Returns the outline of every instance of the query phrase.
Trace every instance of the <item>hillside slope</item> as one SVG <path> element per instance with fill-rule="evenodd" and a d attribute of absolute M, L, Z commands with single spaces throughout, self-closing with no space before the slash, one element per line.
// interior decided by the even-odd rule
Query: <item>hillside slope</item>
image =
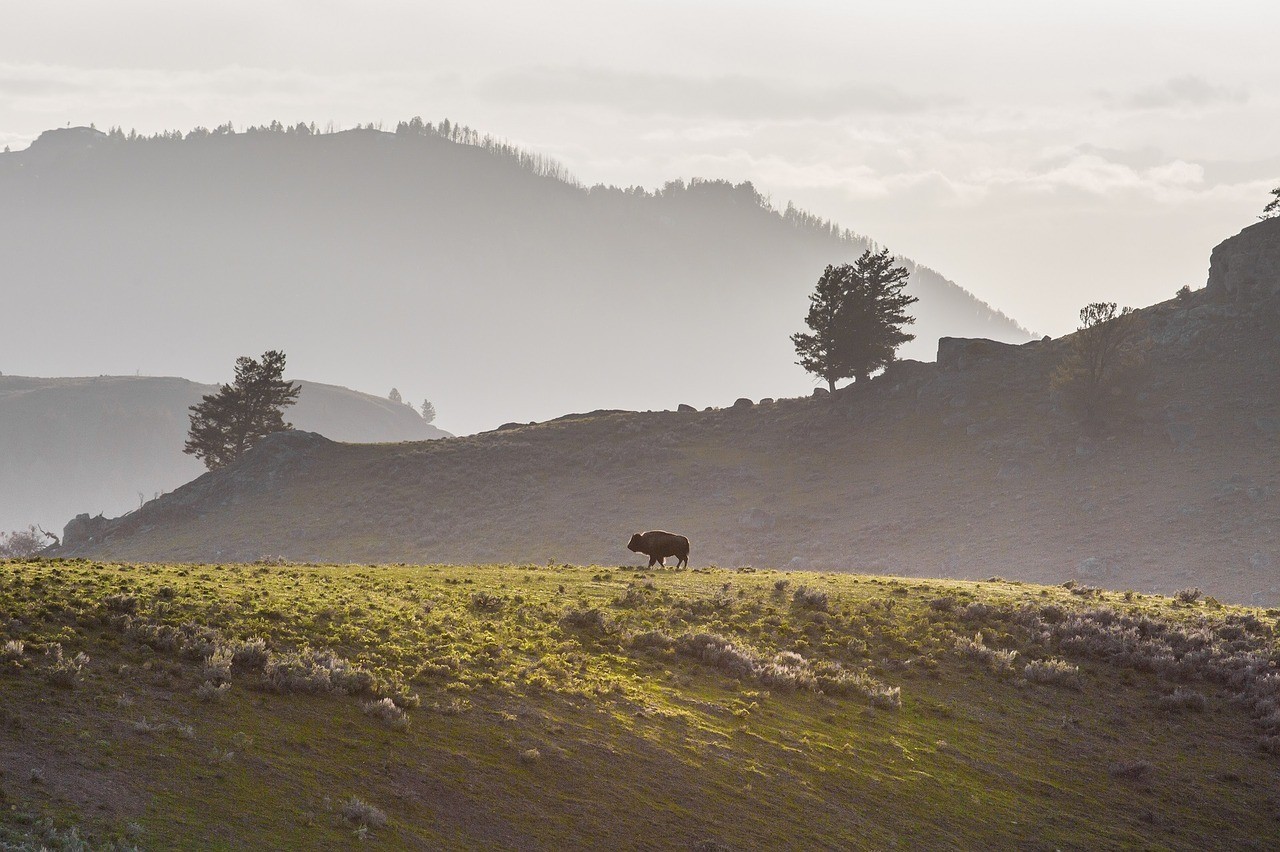
<path fill-rule="evenodd" d="M 359 447 L 302 434 L 283 435 L 223 472 L 205 476 L 121 519 L 74 531 L 63 553 L 104 558 L 171 560 L 253 559 L 271 553 L 304 560 L 612 562 L 633 557 L 623 547 L 632 532 L 650 528 L 674 529 L 693 539 L 693 564 L 779 566 L 976 578 L 993 574 L 1054 583 L 1070 578 L 1097 585 L 1168 593 L 1194 584 L 1223 599 L 1271 604 L 1279 600 L 1277 531 L 1280 525 L 1280 273 L 1280 219 L 1249 228 L 1214 251 L 1210 287 L 1141 312 L 1146 369 L 1107 432 L 1090 436 L 1050 393 L 1050 379 L 1070 340 L 1004 346 L 986 341 L 942 341 L 939 363 L 901 362 L 871 383 L 821 397 L 699 412 L 598 413 L 433 443 Z"/>
<path fill-rule="evenodd" d="M 658 191 L 579 186 L 503 150 L 479 147 L 470 136 L 424 129 L 392 134 L 366 129 L 329 134 L 260 131 L 132 141 L 81 127 L 47 132 L 27 150 L 0 155 L 0 246 L 9 310 L 16 316 L 42 317 L 53 303 L 65 347 L 46 347 L 47 327 L 35 321 L 8 330 L 5 372 L 156 372 L 209 376 L 236 354 L 278 347 L 307 372 L 352 387 L 397 386 L 415 400 L 427 394 L 462 433 L 591 407 L 660 407 L 671 396 L 700 405 L 728 402 L 738 395 L 795 395 L 813 385 L 797 366 L 789 335 L 803 327 L 808 295 L 826 265 L 853 259 L 870 241 L 796 210 L 776 210 L 749 184 L 674 181 Z M 914 273 L 909 289 L 919 296 L 916 357 L 929 357 L 937 337 L 954 334 L 1026 341 L 1027 332 L 937 273 L 907 261 Z"/>
<path fill-rule="evenodd" d="M 34 523 L 54 532 L 79 512 L 119 514 L 199 476 L 205 469 L 197 459 L 182 452 L 188 429 L 188 407 L 218 388 L 178 378 L 107 376 L 79 378 L 44 378 L 0 376 L 0 530 L 18 529 Z M 450 434 L 429 424 L 407 406 L 340 387 L 314 382 L 300 382 L 302 393 L 286 417 L 298 427 L 343 441 L 372 442 L 436 439 Z"/>
<path fill-rule="evenodd" d="M 1274 668 L 1277 612 L 1056 587 L 763 572 L 634 571 L 564 566 L 186 566 L 0 561 L 0 683 L 0 842 L 37 847 L 173 848 L 694 849 L 1273 849 L 1280 840 L 1275 797 L 1280 771 Z"/>

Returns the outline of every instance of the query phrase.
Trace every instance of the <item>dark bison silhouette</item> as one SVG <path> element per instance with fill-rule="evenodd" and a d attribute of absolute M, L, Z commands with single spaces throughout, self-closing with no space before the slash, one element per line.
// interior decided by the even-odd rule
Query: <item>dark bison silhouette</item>
<path fill-rule="evenodd" d="M 650 556 L 649 567 L 658 564 L 665 565 L 665 558 L 672 556 L 678 557 L 677 567 L 687 566 L 690 547 L 688 537 L 659 530 L 633 534 L 627 546 L 632 551 Z"/>

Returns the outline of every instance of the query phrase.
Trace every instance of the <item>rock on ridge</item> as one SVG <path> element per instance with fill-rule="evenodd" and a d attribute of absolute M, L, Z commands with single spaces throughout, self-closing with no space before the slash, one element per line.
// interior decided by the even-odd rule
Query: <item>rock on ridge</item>
<path fill-rule="evenodd" d="M 1280 217 L 1264 220 L 1244 229 L 1238 234 L 1225 240 L 1214 248 L 1211 254 L 1207 291 L 1216 300 L 1257 301 L 1280 295 Z"/>

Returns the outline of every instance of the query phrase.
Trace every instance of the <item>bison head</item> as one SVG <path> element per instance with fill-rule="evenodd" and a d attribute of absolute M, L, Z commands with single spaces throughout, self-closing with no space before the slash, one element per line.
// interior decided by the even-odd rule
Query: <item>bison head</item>
<path fill-rule="evenodd" d="M 627 546 L 627 548 L 633 552 L 642 552 L 644 544 L 641 534 L 635 532 L 632 536 Z"/>

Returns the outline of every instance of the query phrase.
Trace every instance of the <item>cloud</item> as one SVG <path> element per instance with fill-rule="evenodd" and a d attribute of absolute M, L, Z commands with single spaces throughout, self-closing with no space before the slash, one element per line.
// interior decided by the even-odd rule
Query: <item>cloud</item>
<path fill-rule="evenodd" d="M 925 111 L 957 103 L 952 97 L 911 95 L 891 85 L 850 83 L 819 87 L 738 75 L 706 77 L 595 68 L 560 68 L 542 67 L 504 71 L 487 77 L 478 85 L 481 96 L 502 103 L 608 108 L 634 115 L 717 118 L 752 120 L 820 119 L 859 114 L 899 114 Z"/>
<path fill-rule="evenodd" d="M 1246 89 L 1214 85 L 1200 77 L 1192 75 L 1182 75 L 1144 88 L 1121 98 L 1118 102 L 1123 106 L 1136 109 L 1165 109 L 1210 107 L 1220 105 L 1239 105 L 1248 101 L 1250 95 Z"/>

